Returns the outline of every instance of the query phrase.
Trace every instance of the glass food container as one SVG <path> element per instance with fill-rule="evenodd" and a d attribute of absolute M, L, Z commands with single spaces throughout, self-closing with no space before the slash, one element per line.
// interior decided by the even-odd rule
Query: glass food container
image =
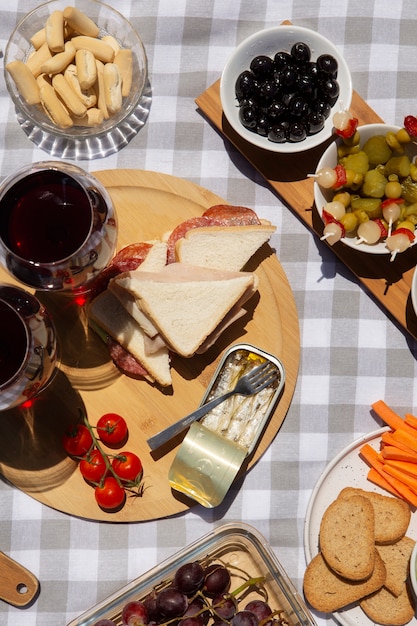
<path fill-rule="evenodd" d="M 67 626 L 93 626 L 100 620 L 113 620 L 117 626 L 123 625 L 121 616 L 124 605 L 134 600 L 142 600 L 155 591 L 157 592 L 170 584 L 178 568 L 186 563 L 197 561 L 204 566 L 213 563 L 220 563 L 227 566 L 231 575 L 231 592 L 242 585 L 242 572 L 249 577 L 262 579 L 257 588 L 250 587 L 238 604 L 238 608 L 244 607 L 250 600 L 259 599 L 267 600 L 272 611 L 278 611 L 274 618 L 278 626 L 317 626 L 303 600 L 263 536 L 252 526 L 240 523 L 235 525 L 231 523 L 222 525 L 188 546 L 121 589 L 97 605 L 70 622 Z M 208 626 L 213 622 L 209 620 Z"/>

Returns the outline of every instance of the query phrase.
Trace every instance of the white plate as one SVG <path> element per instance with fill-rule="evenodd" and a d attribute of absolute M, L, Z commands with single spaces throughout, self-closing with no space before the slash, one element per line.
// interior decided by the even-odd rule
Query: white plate
<path fill-rule="evenodd" d="M 356 440 L 340 452 L 327 466 L 314 488 L 307 509 L 304 530 L 304 547 L 307 564 L 318 552 L 318 543 L 320 523 L 326 509 L 336 498 L 343 488 L 349 486 L 389 495 L 388 492 L 382 490 L 367 480 L 368 465 L 359 457 L 359 450 L 366 442 L 379 451 L 381 434 L 390 428 L 384 428 L 368 434 Z M 333 617 L 344 626 L 374 626 L 374 624 L 358 606 L 347 610 L 333 613 Z M 417 516 L 412 514 L 407 536 L 417 539 Z M 417 620 L 415 618 L 408 624 L 413 625 L 417 624 Z"/>

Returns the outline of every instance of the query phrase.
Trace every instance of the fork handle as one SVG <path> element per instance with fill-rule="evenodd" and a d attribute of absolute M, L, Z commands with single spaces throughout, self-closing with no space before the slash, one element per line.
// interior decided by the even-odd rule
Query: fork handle
<path fill-rule="evenodd" d="M 152 451 L 164 444 L 180 433 L 187 427 L 224 401 L 236 392 L 232 390 L 204 404 L 191 413 L 148 439 L 147 442 Z"/>

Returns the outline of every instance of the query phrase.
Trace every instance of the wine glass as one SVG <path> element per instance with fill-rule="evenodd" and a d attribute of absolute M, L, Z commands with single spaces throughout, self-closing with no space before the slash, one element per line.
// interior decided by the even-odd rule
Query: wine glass
<path fill-rule="evenodd" d="M 22 404 L 36 396 L 46 388 L 53 378 L 57 370 L 58 360 L 58 353 L 56 333 L 52 319 L 46 309 L 36 297 L 25 290 L 10 284 L 0 283 L 0 412 Z"/>
<path fill-rule="evenodd" d="M 111 198 L 104 186 L 93 176 L 75 165 L 57 161 L 45 161 L 24 166 L 5 180 L 0 187 L 0 262 L 11 275 L 23 284 L 36 290 L 36 295 L 53 317 L 59 340 L 62 369 L 77 388 L 90 388 L 104 386 L 115 379 L 117 370 L 109 360 L 108 351 L 89 326 L 88 313 L 89 296 L 95 280 L 113 257 L 117 239 L 117 225 L 115 211 Z"/>
<path fill-rule="evenodd" d="M 15 278 L 26 285 L 39 290 L 74 292 L 88 291 L 88 287 L 101 270 L 108 264 L 114 253 L 117 235 L 117 224 L 112 200 L 103 185 L 91 175 L 77 166 L 64 162 L 47 161 L 26 165 L 5 179 L 0 188 L 0 261 Z"/>

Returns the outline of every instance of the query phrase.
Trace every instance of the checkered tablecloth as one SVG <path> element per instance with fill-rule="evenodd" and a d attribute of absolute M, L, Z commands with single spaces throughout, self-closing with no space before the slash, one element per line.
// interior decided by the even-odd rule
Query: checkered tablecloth
<path fill-rule="evenodd" d="M 220 136 L 196 109 L 194 99 L 218 78 L 233 48 L 249 34 L 285 20 L 319 31 L 340 48 L 351 69 L 354 88 L 385 121 L 401 125 L 405 114 L 417 114 L 417 5 L 414 0 L 257 0 L 115 0 L 114 6 L 129 18 L 142 36 L 148 56 L 152 101 L 148 122 L 124 149 L 108 158 L 80 162 L 85 169 L 138 168 L 172 174 L 200 184 L 232 203 L 250 206 L 279 227 L 272 241 L 294 292 L 299 317 L 301 341 L 300 371 L 294 397 L 282 428 L 269 449 L 236 490 L 231 491 L 222 505 L 213 511 L 198 507 L 173 518 L 144 523 L 110 524 L 81 520 L 48 508 L 0 479 L 0 549 L 29 568 L 41 581 L 41 594 L 32 607 L 20 611 L 0 601 L 1 626 L 61 626 L 135 577 L 224 522 L 243 521 L 255 526 L 266 538 L 300 591 L 305 564 L 303 545 L 304 518 L 312 489 L 328 462 L 355 438 L 378 427 L 370 412 L 371 403 L 381 398 L 402 414 L 417 407 L 416 362 L 417 344 L 383 312 L 324 244 L 314 237 L 280 200 L 240 154 Z M 20 127 L 1 76 L 0 81 L 0 174 L 3 178 L 23 164 L 50 157 L 31 142 Z M 0 45 L 3 50 L 17 19 L 38 4 L 35 0 L 3 0 L 0 10 Z M 319 624 L 327 621 L 317 615 Z"/>

